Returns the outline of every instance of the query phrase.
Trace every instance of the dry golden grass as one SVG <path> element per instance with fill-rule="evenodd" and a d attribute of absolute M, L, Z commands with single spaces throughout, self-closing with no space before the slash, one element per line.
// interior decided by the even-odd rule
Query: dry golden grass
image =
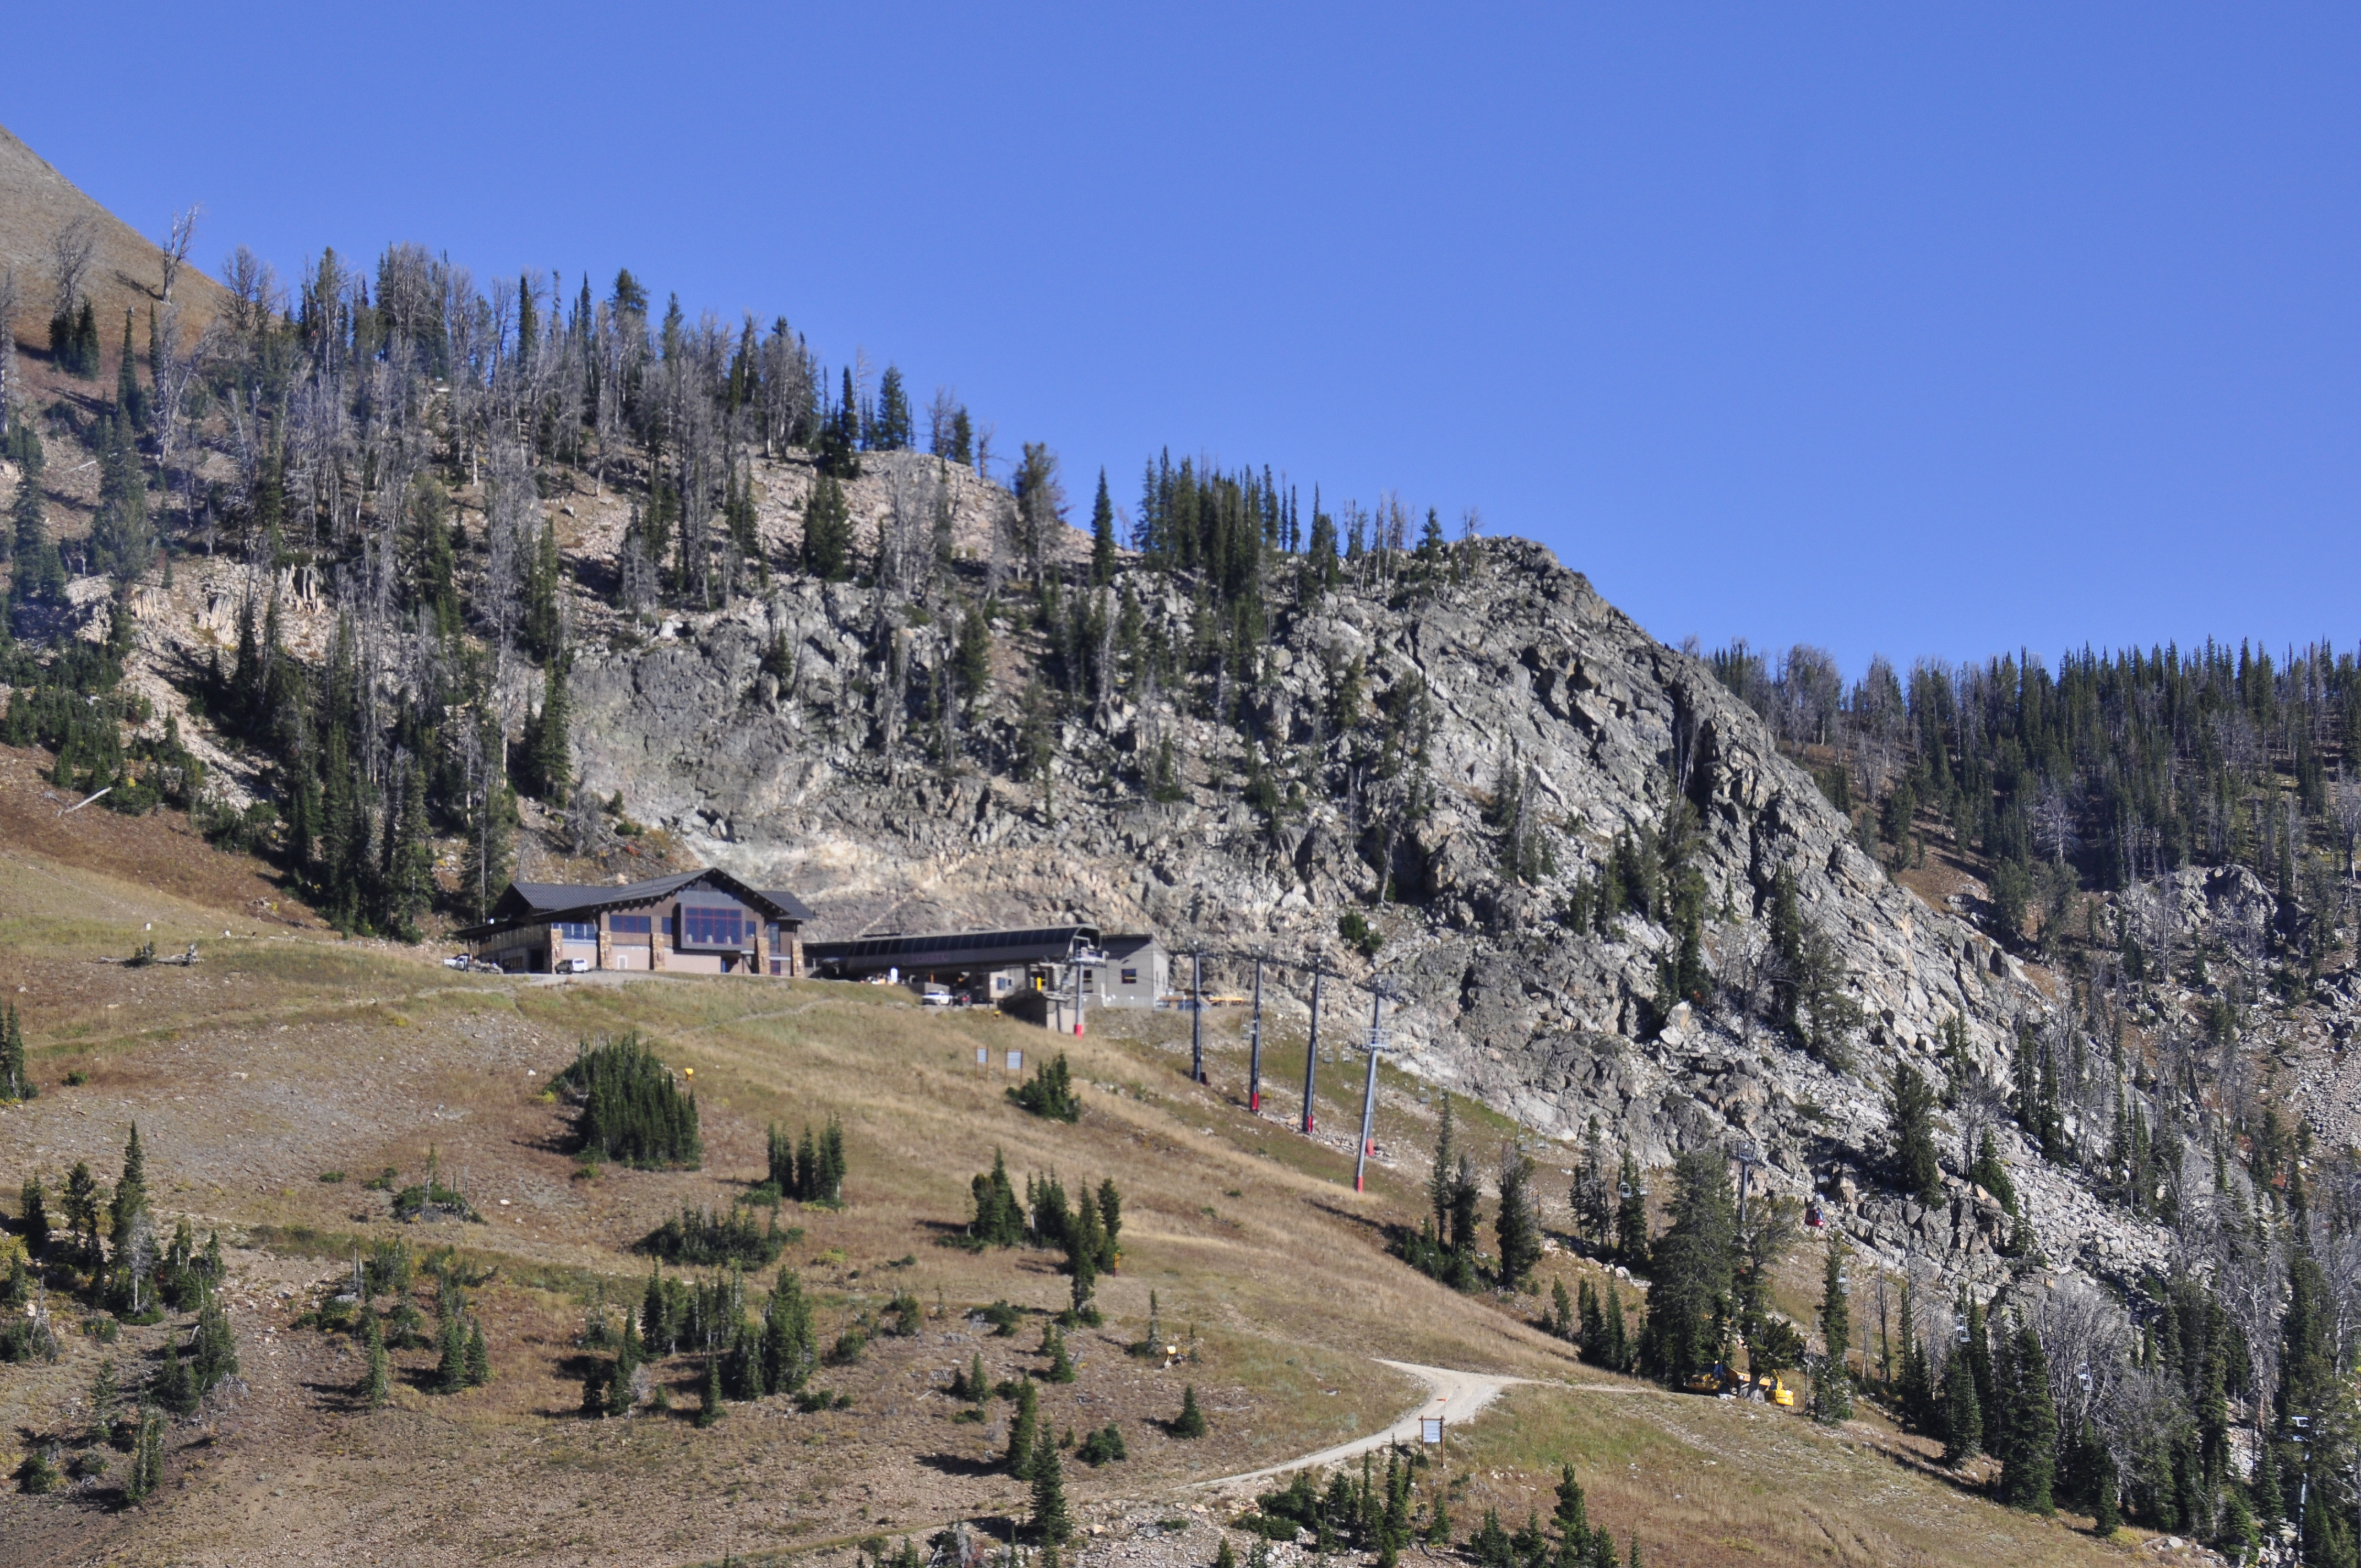
<path fill-rule="evenodd" d="M 789 1551 L 1023 1512 L 1020 1488 L 988 1464 L 1005 1406 L 969 1424 L 937 1385 L 980 1350 L 994 1377 L 1039 1368 L 1038 1317 L 1012 1339 L 991 1337 L 962 1311 L 1000 1298 L 1038 1311 L 1063 1306 L 1069 1287 L 1049 1255 L 949 1247 L 969 1212 L 968 1180 L 1003 1149 L 1013 1173 L 1056 1170 L 1070 1188 L 1112 1176 L 1126 1197 L 1125 1267 L 1100 1288 L 1106 1328 L 1077 1332 L 1081 1380 L 1044 1393 L 1054 1431 L 1120 1424 L 1134 1457 L 1097 1472 L 1071 1464 L 1068 1484 L 1086 1520 L 1142 1498 L 1176 1508 L 1182 1483 L 1267 1464 L 1378 1428 L 1420 1398 L 1378 1355 L 1582 1385 L 1603 1382 L 1525 1321 L 1540 1306 L 1456 1297 L 1386 1256 L 1381 1227 L 1415 1214 L 1430 1110 L 1390 1079 L 1378 1136 L 1395 1160 L 1363 1198 L 1350 1191 L 1359 1078 L 1349 1060 L 1323 1065 L 1322 1142 L 1292 1132 L 1301 1045 L 1273 1043 L 1264 1118 L 1246 1115 L 1234 1016 L 1215 1025 L 1213 1086 L 1188 1083 L 1184 1019 L 1108 1017 L 1088 1040 L 1060 1040 L 987 1014 L 926 1012 L 884 988 L 679 977 L 532 981 L 454 975 L 417 950 L 225 916 L 217 907 L 14 848 L 0 858 L 0 984 L 24 1005 L 42 1098 L 0 1115 L 0 1193 L 84 1157 L 111 1176 L 129 1119 L 141 1124 L 156 1205 L 236 1243 L 231 1301 L 249 1390 L 211 1423 L 174 1430 L 166 1491 L 138 1510 L 111 1511 L 106 1495 L 0 1498 L 0 1537 L 18 1561 L 298 1562 L 368 1548 L 381 1561 L 670 1562 Z M 1702 1400 L 1526 1387 L 1455 1438 L 1487 1495 L 1513 1510 L 1562 1456 L 1576 1461 L 1617 1529 L 1636 1519 L 1656 1562 L 1711 1561 L 1824 1555 L 1820 1531 L 1864 1562 L 1891 1543 L 1938 1562 L 1991 1552 L 1993 1540 L 2070 1561 L 2078 1541 L 1778 1418 Z M 694 1364 L 667 1366 L 675 1412 L 600 1422 L 577 1417 L 586 1300 L 635 1300 L 648 1266 L 626 1249 L 680 1203 L 718 1204 L 763 1173 L 764 1128 L 843 1118 L 852 1162 L 846 1210 L 783 1214 L 807 1233 L 792 1250 L 829 1338 L 906 1288 L 943 1315 L 814 1381 L 853 1398 L 851 1409 L 801 1416 L 782 1399 L 739 1407 L 713 1431 L 692 1430 Z M 497 1376 L 489 1387 L 449 1398 L 421 1391 L 429 1353 L 400 1356 L 405 1381 L 386 1410 L 353 1408 L 359 1362 L 345 1338 L 291 1325 L 360 1240 L 401 1232 L 359 1179 L 390 1165 L 416 1178 L 431 1146 L 488 1214 L 488 1224 L 407 1231 L 423 1245 L 450 1239 L 498 1277 L 479 1293 Z M 543 1091 L 582 1037 L 638 1027 L 697 1080 L 708 1157 L 700 1171 L 577 1173 L 566 1111 Z M 101 1351 L 73 1332 L 61 1363 L 0 1375 L 0 1421 L 17 1442 L 70 1429 Z M 1070 1053 L 1088 1106 L 1080 1125 L 1045 1124 L 1007 1102 L 1008 1074 L 973 1067 L 975 1046 Z M 1127 1355 L 1155 1292 L 1169 1336 L 1196 1336 L 1198 1363 L 1167 1370 Z M 1186 1382 L 1196 1384 L 1214 1431 L 1194 1444 L 1161 1433 Z M 167 953 L 199 939 L 203 959 L 190 970 L 107 964 L 147 938 Z M 158 1351 L 161 1329 L 128 1331 L 114 1354 L 129 1365 Z M 1665 1508 L 1705 1522 L 1658 1530 Z"/>
<path fill-rule="evenodd" d="M 1548 1517 L 1559 1463 L 1572 1463 L 1586 1486 L 1591 1519 L 1626 1539 L 1636 1530 L 1648 1562 L 1704 1568 L 1742 1564 L 1821 1563 L 1874 1568 L 1990 1568 L 2125 1561 L 2135 1538 L 2128 1530 L 2108 1544 L 2090 1538 L 2086 1520 L 2044 1519 L 2004 1509 L 1943 1477 L 1873 1418 L 1823 1431 L 1791 1411 L 1667 1393 L 1611 1377 L 1587 1376 L 1576 1390 L 1526 1387 L 1507 1391 L 1496 1414 L 1452 1437 L 1449 1465 L 1471 1481 L 1454 1512 L 1471 1526 L 1489 1506 L 1512 1524 L 1534 1508 Z"/>
<path fill-rule="evenodd" d="M 97 246 L 85 290 L 95 306 L 103 342 L 111 358 L 118 345 L 124 311 L 132 310 L 144 334 L 148 306 L 160 296 L 162 257 L 153 243 L 92 199 L 16 136 L 0 127 L 0 268 L 14 266 L 17 273 L 22 304 L 13 327 L 24 345 L 47 354 L 50 301 L 52 238 L 62 225 L 81 216 L 93 220 Z M 188 313 L 185 327 L 192 335 L 227 301 L 224 289 L 193 265 L 183 269 L 174 295 Z M 171 214 L 149 214 L 153 231 L 162 233 Z M 219 248 L 201 236 L 196 257 L 215 254 Z"/>

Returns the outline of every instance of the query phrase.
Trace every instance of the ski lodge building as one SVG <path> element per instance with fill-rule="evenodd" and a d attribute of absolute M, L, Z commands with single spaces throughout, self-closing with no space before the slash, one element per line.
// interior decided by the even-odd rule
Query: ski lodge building
<path fill-rule="evenodd" d="M 516 974 L 560 972 L 574 968 L 794 978 L 805 973 L 800 932 L 812 912 L 789 892 L 755 890 L 724 872 L 711 869 L 620 885 L 511 883 L 493 906 L 488 922 L 456 933 L 473 956 Z"/>

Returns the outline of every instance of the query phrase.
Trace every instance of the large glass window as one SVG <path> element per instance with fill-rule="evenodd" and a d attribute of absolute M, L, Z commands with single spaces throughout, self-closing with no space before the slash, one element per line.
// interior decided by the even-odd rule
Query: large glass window
<path fill-rule="evenodd" d="M 618 915 L 609 917 L 609 928 L 613 934 L 646 936 L 652 932 L 652 917 L 645 915 Z"/>
<path fill-rule="evenodd" d="M 734 905 L 727 907 L 684 905 L 681 912 L 684 946 L 698 948 L 737 948 L 752 933 L 742 910 Z"/>
<path fill-rule="evenodd" d="M 562 938 L 567 941 L 595 943 L 598 936 L 596 922 L 560 922 L 559 928 Z"/>

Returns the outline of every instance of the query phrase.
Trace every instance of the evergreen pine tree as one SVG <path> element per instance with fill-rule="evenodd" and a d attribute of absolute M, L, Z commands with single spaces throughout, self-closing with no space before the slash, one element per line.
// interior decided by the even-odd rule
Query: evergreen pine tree
<path fill-rule="evenodd" d="M 1964 1347 L 1960 1347 L 1948 1359 L 1942 1383 L 1943 1433 L 1945 1442 L 1943 1463 L 1956 1468 L 1982 1452 L 1982 1409 L 1973 1372 Z"/>
<path fill-rule="evenodd" d="M 1616 1222 L 1616 1260 L 1636 1272 L 1645 1271 L 1650 1266 L 1651 1246 L 1645 1190 L 1634 1158 L 1628 1150 L 1622 1155 L 1619 1169 Z"/>
<path fill-rule="evenodd" d="M 1454 1169 L 1458 1152 L 1455 1146 L 1453 1099 L 1447 1091 L 1442 1093 L 1434 1150 L 1427 1185 L 1427 1195 L 1433 1215 L 1434 1234 L 1439 1243 L 1447 1246 L 1450 1212 L 1454 1186 Z"/>
<path fill-rule="evenodd" d="M 585 1418 L 604 1419 L 608 1413 L 608 1401 L 609 1380 L 613 1374 L 614 1364 L 597 1356 L 585 1357 L 585 1371 L 580 1411 Z"/>
<path fill-rule="evenodd" d="M 489 1381 L 489 1374 L 488 1347 L 479 1321 L 472 1323 L 465 1349 L 464 1375 L 466 1383 L 471 1387 L 482 1386 Z"/>
<path fill-rule="evenodd" d="M 161 1486 L 164 1420 L 162 1413 L 152 1407 L 143 1405 L 137 1418 L 130 1469 L 125 1490 L 126 1499 L 137 1503 L 154 1494 Z"/>
<path fill-rule="evenodd" d="M 1043 1441 L 1039 1429 L 1038 1391 L 1030 1378 L 1019 1376 L 1016 1387 L 1016 1410 L 1011 1421 L 1008 1445 L 1005 1457 L 1007 1471 L 1014 1478 L 1026 1479 L 1031 1475 L 1037 1450 L 1050 1446 Z"/>
<path fill-rule="evenodd" d="M 114 1357 L 104 1358 L 93 1379 L 90 1400 L 92 1414 L 91 1441 L 96 1442 L 107 1441 L 110 1434 L 112 1418 L 121 1395 Z"/>
<path fill-rule="evenodd" d="M 1568 1197 L 1577 1233 L 1588 1242 L 1604 1245 L 1611 1240 L 1613 1207 L 1606 1175 L 1603 1146 L 1598 1118 L 1595 1113 L 1587 1122 L 1576 1178 Z"/>
<path fill-rule="evenodd" d="M 1571 1554 L 1580 1554 L 1587 1550 L 1589 1534 L 1585 1495 L 1570 1464 L 1562 1464 L 1553 1521 L 1557 1528 L 1563 1551 Z"/>
<path fill-rule="evenodd" d="M 35 444 L 14 453 L 20 466 L 20 477 L 11 507 L 12 542 L 10 601 L 18 605 L 49 602 L 63 591 L 65 576 L 59 552 L 48 531 L 45 491 L 39 478 L 42 466 L 37 436 Z M 20 421 L 16 428 L 30 429 Z"/>
<path fill-rule="evenodd" d="M 1917 1332 L 1915 1310 L 1915 1292 L 1906 1281 L 1901 1294 L 1900 1335 L 1905 1348 L 1896 1393 L 1906 1422 L 1912 1429 L 1923 1432 L 1939 1430 L 1939 1413 L 1926 1349 Z"/>
<path fill-rule="evenodd" d="M 1933 1135 L 1934 1093 L 1920 1074 L 1908 1062 L 1900 1062 L 1894 1070 L 1889 1104 L 1894 1145 L 1893 1158 L 1896 1185 L 1924 1206 L 1933 1207 L 1942 1201 L 1941 1172 Z"/>
<path fill-rule="evenodd" d="M 1999 1157 L 1992 1130 L 1988 1127 L 1981 1131 L 1976 1159 L 1969 1173 L 1969 1179 L 1983 1188 L 2007 1210 L 2013 1212 L 2016 1207 L 2014 1184 Z"/>
<path fill-rule="evenodd" d="M 456 1393 L 467 1386 L 466 1339 L 460 1320 L 455 1313 L 444 1319 L 438 1335 L 439 1356 L 435 1376 L 435 1391 L 446 1394 Z"/>
<path fill-rule="evenodd" d="M 760 1348 L 761 1383 L 770 1392 L 795 1392 L 804 1385 L 813 1359 L 810 1308 L 802 1292 L 799 1277 L 793 1269 L 782 1266 L 765 1308 Z"/>
<path fill-rule="evenodd" d="M 399 807 L 386 832 L 381 883 L 384 890 L 386 929 L 399 940 L 416 941 L 419 920 L 429 911 L 434 893 L 434 853 L 426 811 L 426 780 L 419 762 L 413 757 L 402 778 Z"/>
<path fill-rule="evenodd" d="M 912 413 L 903 378 L 897 367 L 889 364 L 881 378 L 874 418 L 872 424 L 869 444 L 873 450 L 899 451 L 910 448 L 913 432 Z"/>
<path fill-rule="evenodd" d="M 2084 1442 L 2088 1459 L 2088 1483 L 2092 1496 L 2093 1519 L 2092 1533 L 2103 1540 L 2112 1537 L 2120 1527 L 2119 1480 L 2112 1451 L 2095 1427 L 2086 1425 Z M 2229 1494 L 2233 1507 L 2244 1510 L 2244 1500 L 2234 1487 Z"/>
<path fill-rule="evenodd" d="M 19 1227 L 28 1255 L 38 1258 L 47 1253 L 51 1234 L 51 1223 L 47 1205 L 48 1196 L 45 1185 L 38 1174 L 27 1175 L 20 1186 L 20 1210 Z"/>
<path fill-rule="evenodd" d="M 709 1428 L 719 1422 L 724 1414 L 719 1362 L 718 1356 L 708 1354 L 705 1358 L 704 1375 L 700 1383 L 700 1405 L 694 1424 L 700 1429 Z"/>
<path fill-rule="evenodd" d="M 1551 1332 L 1557 1337 L 1571 1341 L 1577 1335 L 1573 1306 L 1561 1278 L 1553 1281 L 1553 1299 L 1548 1325 Z M 1587 1291 L 1587 1281 L 1584 1280 L 1584 1289 Z"/>
<path fill-rule="evenodd" d="M 1522 1289 L 1542 1255 L 1542 1229 L 1533 1194 L 1533 1166 L 1532 1160 L 1511 1146 L 1503 1146 L 1498 1179 L 1499 1198 L 1495 1223 L 1499 1262 L 1499 1283 L 1503 1289 Z M 1561 1300 L 1564 1287 L 1558 1286 Z"/>
<path fill-rule="evenodd" d="M 636 1321 L 627 1311 L 622 1338 L 608 1388 L 607 1413 L 615 1416 L 628 1415 L 632 1408 L 635 1398 L 634 1385 L 637 1373 L 643 1360 L 642 1341 Z"/>
<path fill-rule="evenodd" d="M 858 453 L 861 438 L 860 413 L 849 367 L 842 371 L 842 389 L 836 407 L 823 423 L 816 454 L 818 473 L 826 478 L 841 480 L 858 477 L 860 470 Z"/>
<path fill-rule="evenodd" d="M 2254 1464 L 2250 1486 L 2256 1517 L 2268 1526 L 2275 1524 L 2283 1518 L 2285 1506 L 2273 1444 L 2267 1440 L 2258 1445 L 2258 1453 Z"/>
<path fill-rule="evenodd" d="M 126 308 L 116 395 L 116 409 L 133 430 L 145 430 L 148 423 L 148 406 L 137 376 L 137 358 L 133 345 L 133 313 Z"/>
<path fill-rule="evenodd" d="M 1098 1262 L 1102 1272 L 1114 1273 L 1119 1270 L 1121 1254 L 1118 1243 L 1122 1223 L 1122 1208 L 1119 1191 L 1111 1177 L 1103 1179 L 1097 1194 L 1098 1221 L 1101 1242 Z"/>
<path fill-rule="evenodd" d="M 563 806 L 572 781 L 571 732 L 568 657 L 562 649 L 552 656 L 544 669 L 543 702 L 531 733 L 532 793 L 549 805 Z"/>
<path fill-rule="evenodd" d="M 1735 1204 L 1724 1158 L 1718 1150 L 1699 1149 L 1684 1152 L 1675 1161 L 1669 1226 L 1653 1246 L 1653 1274 L 1640 1350 L 1641 1364 L 1647 1375 L 1675 1384 L 1724 1359 L 1734 1279 Z"/>
<path fill-rule="evenodd" d="M 122 1174 L 117 1183 L 110 1205 L 111 1234 L 114 1238 L 118 1266 L 125 1261 L 122 1255 L 134 1232 L 134 1222 L 147 1208 L 144 1177 L 144 1154 L 136 1121 L 130 1126 L 124 1157 Z"/>
<path fill-rule="evenodd" d="M 851 574 L 853 540 L 852 525 L 842 488 L 836 478 L 824 472 L 815 482 L 806 500 L 803 525 L 803 566 L 807 573 L 824 580 L 840 580 Z"/>
<path fill-rule="evenodd" d="M 69 373 L 82 379 L 95 379 L 101 367 L 100 334 L 92 300 L 86 297 L 81 301 L 79 310 L 71 313 L 71 325 L 65 362 Z M 53 320 L 52 330 L 54 343 L 55 324 Z"/>
<path fill-rule="evenodd" d="M 553 521 L 546 518 L 526 570 L 523 613 L 520 630 L 522 641 L 535 656 L 547 663 L 555 659 L 562 646 L 564 628 L 561 611 L 562 560 Z"/>
<path fill-rule="evenodd" d="M 1038 1443 L 1032 1466 L 1032 1527 L 1037 1539 L 1050 1546 L 1060 1544 L 1072 1538 L 1072 1524 L 1064 1497 L 1061 1464 L 1055 1444 Z"/>
<path fill-rule="evenodd" d="M 953 671 L 961 701 L 971 706 L 988 690 L 991 674 L 992 631 L 983 607 L 972 607 L 961 613 L 953 652 Z"/>
<path fill-rule="evenodd" d="M 842 1201 L 842 1185 L 847 1170 L 847 1166 L 841 1122 L 832 1113 L 820 1139 L 819 1151 L 820 1166 L 817 1191 L 812 1195 L 821 1201 L 835 1203 Z"/>
<path fill-rule="evenodd" d="M 1982 1440 L 1988 1450 L 2004 1449 L 2008 1423 L 1994 1375 L 1990 1337 L 1982 1302 L 1971 1300 L 1964 1303 L 1968 1339 L 1962 1349 L 1982 1419 Z"/>
<path fill-rule="evenodd" d="M 362 1308 L 366 1367 L 360 1393 L 362 1403 L 368 1409 L 379 1409 L 385 1403 L 389 1390 L 389 1360 L 378 1315 L 365 1301 Z"/>
<path fill-rule="evenodd" d="M 1113 579 L 1115 555 L 1115 542 L 1113 509 L 1104 469 L 1101 468 L 1092 517 L 1092 583 L 1097 587 L 1104 587 Z"/>
<path fill-rule="evenodd" d="M 0 1005 L 0 1099 L 18 1101 L 33 1098 L 27 1070 L 20 1013 L 14 1004 Z M 27 1195 L 38 1193 L 39 1189 L 37 1178 L 27 1178 Z M 28 1218 L 33 1212 L 28 1195 L 27 1212 Z"/>
<path fill-rule="evenodd" d="M 1046 1332 L 1044 1352 L 1049 1358 L 1049 1365 L 1043 1376 L 1043 1380 L 1052 1384 L 1067 1384 L 1075 1381 L 1075 1371 L 1061 1334 L 1053 1324 Z"/>
<path fill-rule="evenodd" d="M 1831 1425 L 1851 1418 L 1851 1381 L 1846 1360 L 1850 1328 L 1846 1250 L 1832 1239 L 1824 1262 L 1823 1298 L 1819 1311 L 1819 1322 L 1825 1348 L 1814 1376 L 1812 1412 L 1816 1420 Z"/>
<path fill-rule="evenodd" d="M 2003 1498 L 2011 1506 L 2044 1515 L 2054 1512 L 2052 1498 L 2055 1467 L 2056 1414 L 2049 1394 L 2047 1358 L 2032 1324 L 2021 1324 L 2015 1338 L 2012 1369 L 2015 1375 L 2010 1445 L 2002 1479 Z"/>
<path fill-rule="evenodd" d="M 147 510 L 146 481 L 129 414 L 119 409 L 101 419 L 98 457 L 100 471 L 99 508 L 89 537 L 97 565 L 126 581 L 144 575 L 154 557 L 155 543 Z"/>
<path fill-rule="evenodd" d="M 1192 1384 L 1184 1387 L 1184 1399 L 1180 1412 L 1171 1424 L 1170 1430 L 1173 1436 L 1185 1439 L 1202 1438 L 1207 1431 L 1207 1422 L 1199 1406 Z"/>

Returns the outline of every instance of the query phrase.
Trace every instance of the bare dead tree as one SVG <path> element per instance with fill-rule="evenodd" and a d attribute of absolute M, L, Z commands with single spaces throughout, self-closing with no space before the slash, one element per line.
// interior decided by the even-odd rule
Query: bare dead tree
<path fill-rule="evenodd" d="M 2050 1396 L 2063 1431 L 2079 1431 L 2086 1420 L 2097 1419 L 2108 1407 L 2128 1366 L 2129 1330 L 2123 1310 L 2081 1277 L 2068 1275 L 2031 1301 L 2026 1313 L 2042 1344 L 2048 1364 Z"/>
<path fill-rule="evenodd" d="M 2350 1230 L 2334 1231 L 2314 1212 L 2311 1253 L 2319 1265 L 2329 1291 L 2333 1310 L 2334 1341 L 2338 1365 L 2348 1365 L 2357 1329 L 2361 1329 L 2361 1235 Z"/>
<path fill-rule="evenodd" d="M 170 218 L 165 236 L 159 244 L 161 261 L 161 302 L 171 303 L 176 282 L 192 247 L 202 209 L 201 204 L 192 203 Z"/>
<path fill-rule="evenodd" d="M 22 296 L 17 274 L 14 267 L 0 268 L 0 437 L 9 433 L 16 388 L 16 317 L 22 306 Z"/>
<path fill-rule="evenodd" d="M 495 647 L 503 661 L 516 630 L 526 565 L 535 546 L 539 511 L 537 492 L 523 449 L 512 440 L 500 440 L 490 445 L 486 476 L 486 531 L 487 567 L 478 605 L 491 631 Z"/>
<path fill-rule="evenodd" d="M 2045 784 L 2037 796 L 2031 815 L 2037 843 L 2050 854 L 2054 864 L 2061 866 L 2066 854 L 2080 844 L 2072 806 L 2063 792 L 2052 784 Z"/>
<path fill-rule="evenodd" d="M 189 390 L 220 347 L 217 326 L 210 323 L 193 345 L 182 347 L 181 306 L 167 299 L 158 313 L 151 352 L 154 417 L 159 441 L 159 471 L 170 495 L 175 459 L 180 455 L 183 419 Z M 182 465 L 182 504 L 184 514 L 193 512 L 194 465 Z"/>
<path fill-rule="evenodd" d="M 2224 1308 L 2240 1331 L 2248 1360 L 2248 1385 L 2253 1396 L 2256 1426 L 2259 1431 L 2272 1402 L 2279 1368 L 2279 1320 L 2286 1290 L 2284 1251 L 2265 1238 L 2235 1234 L 2231 1226 L 2222 1226 L 2215 1233 L 2224 1240 L 2216 1271 L 2217 1286 Z"/>
<path fill-rule="evenodd" d="M 240 338 L 249 337 L 264 325 L 279 302 L 280 288 L 274 270 L 242 244 L 235 248 L 223 266 L 223 282 L 231 298 L 231 321 Z"/>
<path fill-rule="evenodd" d="M 97 218 L 84 212 L 60 225 L 51 236 L 50 254 L 54 316 L 71 316 L 82 302 L 89 275 L 94 262 L 99 236 Z"/>
<path fill-rule="evenodd" d="M 2349 885 L 2355 877 L 2356 850 L 2361 850 L 2361 783 L 2348 776 L 2344 763 L 2340 762 L 2333 791 L 2331 812 L 2345 850 L 2345 874 Z"/>

